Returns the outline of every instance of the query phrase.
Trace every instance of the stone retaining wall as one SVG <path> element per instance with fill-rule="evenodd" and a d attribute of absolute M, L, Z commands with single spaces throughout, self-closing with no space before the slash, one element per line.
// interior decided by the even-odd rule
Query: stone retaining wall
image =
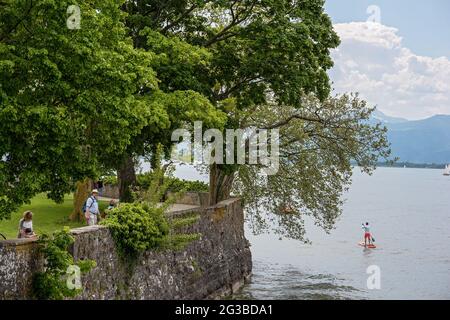
<path fill-rule="evenodd" d="M 244 235 L 243 211 L 239 199 L 229 199 L 213 207 L 199 207 L 192 210 L 200 214 L 200 221 L 186 229 L 190 232 L 198 232 L 202 234 L 201 239 L 193 242 L 184 249 L 177 252 L 147 251 L 132 263 L 122 261 L 119 257 L 109 230 L 103 226 L 85 227 L 72 230 L 75 240 L 72 250 L 75 259 L 95 259 L 98 266 L 82 277 L 83 292 L 78 299 L 195 299 L 214 298 L 231 294 L 240 288 L 251 273 L 252 265 L 249 244 Z M 23 299 L 30 298 L 31 279 L 34 272 L 42 269 L 43 263 L 34 242 L 29 240 L 0 241 L 0 299 Z M 173 212 L 172 215 L 183 215 L 185 212 Z"/>

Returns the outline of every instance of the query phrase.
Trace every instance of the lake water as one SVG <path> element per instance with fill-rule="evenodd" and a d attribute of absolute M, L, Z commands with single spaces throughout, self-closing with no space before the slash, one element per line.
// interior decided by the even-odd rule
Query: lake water
<path fill-rule="evenodd" d="M 329 235 L 311 223 L 307 223 L 307 235 L 313 244 L 304 244 L 300 242 L 286 239 L 281 240 L 275 235 L 263 235 L 255 236 L 248 231 L 246 235 L 252 245 L 251 249 L 253 256 L 253 276 L 250 284 L 245 287 L 242 294 L 244 298 L 263 299 L 450 299 L 450 177 L 442 176 L 442 170 L 397 168 L 378 168 L 372 176 L 363 175 L 356 168 L 351 189 L 345 195 L 346 201 L 343 214 Z M 377 249 L 366 249 L 357 245 L 363 235 L 361 223 L 369 220 Z M 380 272 L 380 289 L 367 289 L 368 266 L 376 266 Z M 177 175 L 184 178 L 192 178 L 194 170 L 185 169 L 177 171 Z"/>

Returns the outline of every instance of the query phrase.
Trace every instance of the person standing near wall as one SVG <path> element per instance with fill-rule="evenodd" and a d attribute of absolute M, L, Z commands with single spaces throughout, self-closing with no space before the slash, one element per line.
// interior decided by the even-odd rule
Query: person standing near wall
<path fill-rule="evenodd" d="M 85 211 L 84 209 L 85 216 L 87 220 L 88 225 L 92 226 L 97 224 L 98 216 L 100 212 L 99 213 L 98 198 L 98 191 L 97 189 L 93 189 L 90 197 L 86 200 L 85 205 Z"/>

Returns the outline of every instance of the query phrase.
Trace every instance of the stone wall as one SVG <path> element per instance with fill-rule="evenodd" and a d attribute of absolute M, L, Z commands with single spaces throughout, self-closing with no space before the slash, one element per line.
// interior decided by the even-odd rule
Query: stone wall
<path fill-rule="evenodd" d="M 239 289 L 250 275 L 252 266 L 249 244 L 244 235 L 243 211 L 239 199 L 229 199 L 213 207 L 199 207 L 192 210 L 200 214 L 200 221 L 186 229 L 190 232 L 198 232 L 202 234 L 201 239 L 193 242 L 181 251 L 171 252 L 149 251 L 144 253 L 134 261 L 124 261 L 119 258 L 112 238 L 108 229 L 102 226 L 86 227 L 71 230 L 76 239 L 72 251 L 75 259 L 95 259 L 98 266 L 82 277 L 83 292 L 78 299 L 196 299 L 213 298 L 230 294 Z M 32 273 L 42 268 L 42 260 L 36 249 L 36 244 L 28 240 L 0 241 L 0 299 L 29 298 Z M 171 215 L 184 215 L 186 211 L 175 213 Z"/>
<path fill-rule="evenodd" d="M 103 188 L 100 193 L 100 196 L 109 198 L 118 199 L 119 199 L 120 191 L 118 185 L 104 184 Z"/>
<path fill-rule="evenodd" d="M 209 193 L 207 192 L 185 192 L 177 201 L 178 204 L 195 205 L 202 206 L 200 207 L 205 207 L 209 206 Z M 168 191 L 168 196 L 169 196 L 173 193 L 169 192 Z"/>
<path fill-rule="evenodd" d="M 28 297 L 31 293 L 31 282 L 33 271 L 42 269 L 43 262 L 38 252 L 36 245 L 33 240 L 25 239 L 12 240 L 0 241 L 0 299 L 19 299 Z"/>

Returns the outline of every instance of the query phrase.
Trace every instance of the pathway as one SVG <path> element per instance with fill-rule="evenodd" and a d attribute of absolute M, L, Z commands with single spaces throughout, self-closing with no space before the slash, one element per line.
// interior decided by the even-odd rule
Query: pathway
<path fill-rule="evenodd" d="M 200 208 L 200 206 L 196 205 L 178 204 L 173 204 L 173 205 L 169 207 L 169 212 L 174 212 L 192 210 L 198 208 Z M 119 202 L 119 199 L 117 199 L 106 197 L 99 196 L 98 199 L 101 201 L 107 201 L 114 200 L 118 202 Z"/>

